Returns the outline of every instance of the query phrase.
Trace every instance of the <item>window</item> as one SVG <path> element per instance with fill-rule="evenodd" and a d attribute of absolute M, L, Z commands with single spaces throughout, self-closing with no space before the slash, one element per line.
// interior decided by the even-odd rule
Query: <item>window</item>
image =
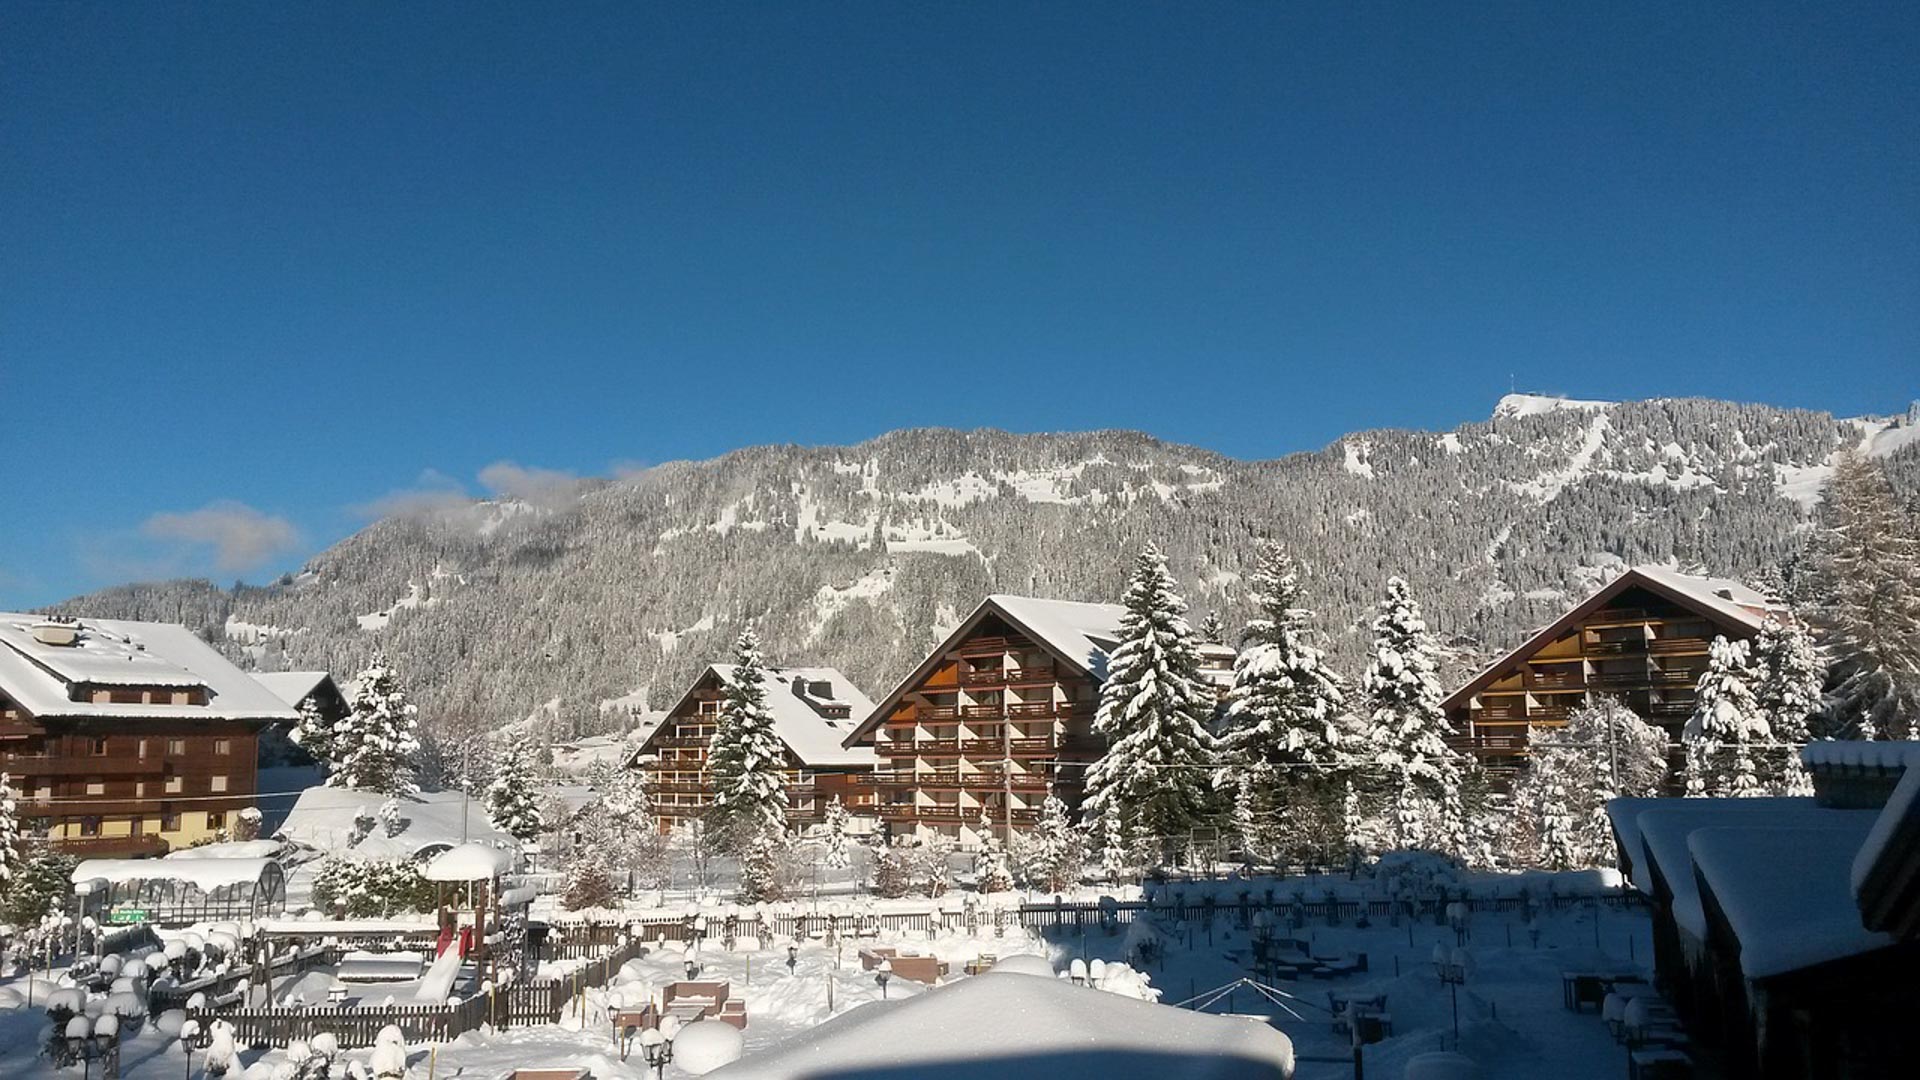
<path fill-rule="evenodd" d="M 172 738 L 167 741 L 167 754 L 177 756 L 186 754 L 186 740 L 182 738 Z"/>
<path fill-rule="evenodd" d="M 144 797 L 146 794 L 146 785 L 145 781 L 135 781 L 135 797 Z"/>
<path fill-rule="evenodd" d="M 177 832 L 180 828 L 180 817 L 178 812 L 173 810 L 164 810 L 161 816 L 161 831 L 166 832 Z"/>
<path fill-rule="evenodd" d="M 85 794 L 90 795 L 105 795 L 105 784 L 103 779 L 97 778 L 90 778 L 85 783 Z"/>
<path fill-rule="evenodd" d="M 105 756 L 107 753 L 107 739 L 104 737 L 94 737 L 91 739 L 90 752 L 91 756 Z"/>
<path fill-rule="evenodd" d="M 215 775 L 210 778 L 210 785 L 209 790 L 213 793 L 225 793 L 228 789 L 228 778 L 224 775 Z"/>
<path fill-rule="evenodd" d="M 183 785 L 182 778 L 177 775 L 170 775 L 164 778 L 164 792 L 171 794 L 180 794 L 183 790 Z"/>
<path fill-rule="evenodd" d="M 149 741 L 143 738 L 138 741 L 137 748 L 138 757 L 144 759 L 149 756 Z"/>
<path fill-rule="evenodd" d="M 96 815 L 80 818 L 80 834 L 84 837 L 97 837 L 101 835 L 102 819 Z"/>
<path fill-rule="evenodd" d="M 144 819 L 138 816 L 134 816 L 129 819 L 129 831 L 131 836 L 141 836 L 144 832 Z"/>
<path fill-rule="evenodd" d="M 207 827 L 212 830 L 218 830 L 226 828 L 226 813 L 222 811 L 209 811 L 206 815 Z"/>
<path fill-rule="evenodd" d="M 214 741 L 214 752 L 219 755 L 227 755 L 231 753 L 231 740 L 226 738 L 221 738 Z"/>

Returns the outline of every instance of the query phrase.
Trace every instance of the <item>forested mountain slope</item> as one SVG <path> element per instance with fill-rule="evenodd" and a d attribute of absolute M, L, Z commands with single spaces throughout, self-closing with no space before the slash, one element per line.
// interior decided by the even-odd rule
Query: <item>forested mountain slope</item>
<path fill-rule="evenodd" d="M 1124 431 L 1047 435 L 932 429 L 898 431 L 853 447 L 754 446 L 705 462 L 676 462 L 532 503 L 483 501 L 384 519 L 316 556 L 302 573 L 272 586 L 225 591 L 200 581 L 124 586 L 64 603 L 64 612 L 177 620 L 201 627 L 262 668 L 325 667 L 348 675 L 384 646 L 421 697 L 427 712 L 491 728 L 541 710 L 563 735 L 598 726 L 602 703 L 645 687 L 660 708 L 752 618 L 773 661 L 839 666 L 876 698 L 989 591 L 1089 600 L 1117 598 L 1128 556 L 1150 539 L 1164 547 L 1197 614 L 1218 609 L 1230 627 L 1242 616 L 1240 577 L 1260 535 L 1284 539 L 1306 565 L 1335 656 L 1353 666 L 1365 617 L 1389 573 L 1403 575 L 1462 664 L 1516 640 L 1627 563 L 1668 562 L 1742 575 L 1791 552 L 1835 452 L 1854 446 L 1883 457 L 1907 494 L 1920 474 L 1920 427 L 1914 420 L 1843 420 L 1821 413 L 1698 399 L 1607 404 L 1509 396 L 1490 419 L 1443 433 L 1381 430 L 1352 435 L 1321 451 L 1250 463 Z"/>

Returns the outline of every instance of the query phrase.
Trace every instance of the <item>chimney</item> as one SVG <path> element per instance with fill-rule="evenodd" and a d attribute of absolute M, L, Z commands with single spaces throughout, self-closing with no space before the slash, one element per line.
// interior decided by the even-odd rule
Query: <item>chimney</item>
<path fill-rule="evenodd" d="M 29 633 L 39 643 L 51 646 L 72 646 L 77 644 L 80 626 L 77 619 L 63 619 L 56 617 L 51 617 L 35 623 L 29 628 Z"/>

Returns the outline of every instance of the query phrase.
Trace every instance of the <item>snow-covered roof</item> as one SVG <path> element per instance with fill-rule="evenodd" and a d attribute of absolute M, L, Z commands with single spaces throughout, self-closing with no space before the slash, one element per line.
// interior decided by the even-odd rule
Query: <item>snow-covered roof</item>
<path fill-rule="evenodd" d="M 303 790 L 275 835 L 315 851 L 381 860 L 408 858 L 427 848 L 451 847 L 470 840 L 517 853 L 518 842 L 489 822 L 482 799 L 475 795 L 470 802 L 462 792 L 427 792 L 399 801 L 400 830 L 392 837 L 378 823 L 357 843 L 352 843 L 359 814 L 375 815 L 387 797 L 379 793 L 325 786 Z"/>
<path fill-rule="evenodd" d="M 1616 798 L 1606 803 L 1606 811 L 1615 836 L 1619 839 L 1629 863 L 1629 880 L 1645 895 L 1653 892 L 1648 855 L 1636 819 L 1641 811 L 1673 800 L 1662 798 Z"/>
<path fill-rule="evenodd" d="M 1864 929 L 1849 886 L 1849 867 L 1873 820 L 1870 813 L 1825 810 L 1825 821 L 1810 821 L 1791 827 L 1714 827 L 1695 830 L 1687 841 L 1694 863 L 1738 942 L 1740 967 L 1748 979 L 1757 980 L 1872 951 L 1894 944 L 1892 935 Z"/>
<path fill-rule="evenodd" d="M 923 681 L 935 665 L 988 615 L 996 615 L 1027 634 L 1053 654 L 1099 680 L 1104 680 L 1108 653 L 1117 646 L 1119 629 L 1126 608 L 1119 605 L 1045 599 L 994 593 L 986 597 L 913 672 L 900 681 L 876 709 L 868 709 L 847 741 L 867 736 L 907 690 Z"/>
<path fill-rule="evenodd" d="M 774 719 L 776 733 L 803 764 L 810 767 L 822 766 L 871 768 L 879 762 L 871 746 L 844 746 L 845 741 L 875 705 L 835 667 L 767 667 L 763 669 L 766 704 Z M 669 713 L 678 713 L 697 688 L 711 676 L 731 685 L 735 677 L 735 664 L 711 664 Z M 823 683 L 829 692 L 824 696 L 812 692 Z M 664 728 L 656 726 L 648 731 L 648 739 Z M 634 754 L 644 753 L 647 745 L 643 742 Z M 804 685 L 796 693 L 796 680 Z"/>
<path fill-rule="evenodd" d="M 179 859 L 102 859 L 84 860 L 77 865 L 70 879 L 76 883 L 100 879 L 115 883 L 154 880 L 170 880 L 190 883 L 207 892 L 226 886 L 257 883 L 273 868 L 277 872 L 277 865 L 273 859 L 218 858 L 204 859 L 183 858 Z"/>
<path fill-rule="evenodd" d="M 883 1080 L 954 1074 L 961 1069 L 1002 1080 L 1113 1080 L 1117 1077 L 1162 1076 L 1209 1080 L 1291 1076 L 1295 1055 L 1286 1035 L 1260 1022 L 1173 1008 L 1037 975 L 987 972 L 900 1001 L 868 1003 L 710 1074 L 715 1080 L 789 1080 L 840 1077 Z"/>
<path fill-rule="evenodd" d="M 169 860 L 220 859 L 272 859 L 280 853 L 284 846 L 279 840 L 255 840 L 251 841 L 235 841 L 207 844 L 173 851 L 163 857 Z"/>
<path fill-rule="evenodd" d="M 286 705 L 296 708 L 322 684 L 331 681 L 331 673 L 324 671 L 296 671 L 292 672 L 256 673 L 252 677 L 264 686 Z"/>
<path fill-rule="evenodd" d="M 1897 907 L 1920 888 L 1910 874 L 1901 875 L 1901 861 L 1911 862 L 1913 838 L 1920 825 L 1920 769 L 1907 769 L 1892 792 L 1852 861 L 1850 876 L 1851 889 L 1868 921 L 1879 925 L 1888 920 L 1884 908 L 1890 903 Z M 1869 881 L 1878 878 L 1877 882 L 1869 895 Z M 1913 922 L 1910 916 L 1903 921 Z"/>
<path fill-rule="evenodd" d="M 1920 741 L 1882 740 L 1822 740 L 1809 743 L 1801 750 L 1802 761 L 1810 770 L 1833 769 L 1865 772 L 1902 773 L 1911 765 L 1920 764 Z"/>
<path fill-rule="evenodd" d="M 72 644 L 48 644 L 35 637 L 32 627 L 47 621 L 43 616 L 0 612 L 0 690 L 34 718 L 56 718 L 294 720 L 298 714 L 270 690 L 231 663 L 184 626 L 167 623 L 85 618 L 77 622 L 77 636 Z M 206 691 L 206 705 L 122 704 L 71 700 L 80 686 L 147 686 Z"/>
<path fill-rule="evenodd" d="M 496 848 L 470 842 L 458 845 L 432 858 L 423 869 L 422 876 L 428 880 L 443 882 L 467 882 L 497 878 L 510 870 L 513 860 L 509 854 Z"/>
<path fill-rule="evenodd" d="M 1673 895 L 1671 911 L 1677 925 L 1702 942 L 1707 929 L 1688 847 L 1688 836 L 1697 829 L 1719 826 L 1789 826 L 1819 823 L 1837 816 L 1863 815 L 1862 821 L 1872 818 L 1871 812 L 1820 809 L 1811 797 L 1771 797 L 1746 799 L 1710 798 L 1681 798 L 1657 800 L 1634 819 L 1650 864 L 1648 874 L 1635 867 L 1635 883 L 1650 892 L 1651 871 L 1655 866 Z"/>
<path fill-rule="evenodd" d="M 1526 640 L 1482 669 L 1447 697 L 1442 706 L 1450 710 L 1463 706 L 1468 699 L 1546 645 L 1560 637 L 1582 619 L 1631 587 L 1639 586 L 1692 609 L 1728 630 L 1750 636 L 1761 631 L 1770 603 L 1756 591 L 1732 579 L 1682 574 L 1666 566 L 1642 565 L 1629 568 L 1548 625 L 1531 633 Z"/>

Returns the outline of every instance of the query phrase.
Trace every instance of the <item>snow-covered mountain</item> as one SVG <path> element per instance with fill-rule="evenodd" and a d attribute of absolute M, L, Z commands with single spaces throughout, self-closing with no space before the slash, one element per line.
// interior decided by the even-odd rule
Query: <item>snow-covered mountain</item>
<path fill-rule="evenodd" d="M 850 448 L 750 447 L 709 461 L 672 463 L 532 502 L 441 503 L 380 521 L 315 557 L 303 572 L 270 587 L 226 591 L 195 581 L 126 586 L 65 603 L 71 613 L 169 618 L 199 626 L 263 668 L 320 666 L 351 673 L 377 646 L 387 648 L 429 707 L 496 726 L 537 712 L 568 732 L 594 728 L 603 708 L 661 707 L 752 618 L 774 661 L 839 666 L 876 698 L 986 593 L 998 591 L 1094 601 L 1118 597 L 1128 556 L 1150 539 L 1163 545 L 1197 612 L 1219 609 L 1230 626 L 1242 613 L 1241 573 L 1259 535 L 1285 539 L 1313 571 L 1310 590 L 1330 626 L 1335 657 L 1355 657 L 1366 612 L 1388 574 L 1402 574 L 1466 664 L 1480 651 L 1509 644 L 1628 563 L 1667 562 L 1744 575 L 1789 553 L 1839 449 L 1855 446 L 1887 459 L 1904 491 L 1920 487 L 1920 416 L 1852 421 L 1814 412 L 1700 400 L 1603 403 L 1511 394 L 1488 419 L 1443 433 L 1385 430 L 1353 434 L 1320 451 L 1251 463 L 1125 431 L 1048 435 L 930 429 L 898 431 Z"/>

